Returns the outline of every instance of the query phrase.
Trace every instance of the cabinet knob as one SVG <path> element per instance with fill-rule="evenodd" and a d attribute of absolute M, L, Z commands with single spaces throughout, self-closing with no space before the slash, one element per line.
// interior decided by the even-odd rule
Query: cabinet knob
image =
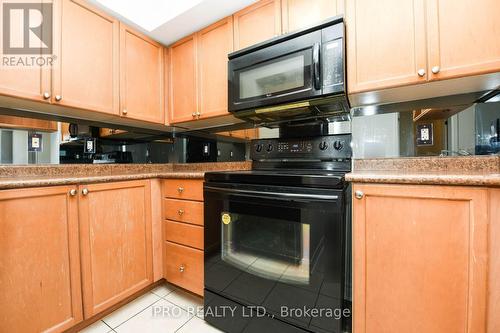
<path fill-rule="evenodd" d="M 432 67 L 432 73 L 435 74 L 439 73 L 440 69 L 440 68 L 439 66 L 436 66 Z"/>
<path fill-rule="evenodd" d="M 60 95 L 56 95 L 55 98 L 56 101 L 58 102 L 62 100 L 62 96 Z"/>
<path fill-rule="evenodd" d="M 52 95 L 48 92 L 44 92 L 43 94 L 43 98 L 46 100 L 48 100 L 51 96 Z"/>
<path fill-rule="evenodd" d="M 128 112 L 125 108 L 122 112 L 123 115 L 126 115 Z"/>
<path fill-rule="evenodd" d="M 177 191 L 178 191 L 179 194 L 183 192 L 184 190 L 184 188 L 182 187 L 178 187 Z"/>
<path fill-rule="evenodd" d="M 76 189 L 72 189 L 69 191 L 69 195 L 72 196 L 76 196 L 77 194 L 77 190 Z"/>
<path fill-rule="evenodd" d="M 426 72 L 425 69 L 419 69 L 417 73 L 419 74 L 417 75 L 421 77 L 425 76 Z"/>
<path fill-rule="evenodd" d="M 179 270 L 182 274 L 185 270 L 185 267 L 186 266 L 182 265 L 179 267 Z"/>
<path fill-rule="evenodd" d="M 181 216 L 184 214 L 184 210 L 180 209 L 178 211 L 178 215 Z"/>
<path fill-rule="evenodd" d="M 197 119 L 198 118 L 202 115 L 201 114 L 200 112 L 196 112 Z"/>
<path fill-rule="evenodd" d="M 193 118 L 196 117 L 196 112 L 193 112 L 192 115 Z"/>
<path fill-rule="evenodd" d="M 364 197 L 364 193 L 361 191 L 355 191 L 355 198 L 358 199 L 362 199 Z"/>
<path fill-rule="evenodd" d="M 82 189 L 82 193 L 84 196 L 88 195 L 89 191 L 87 188 L 83 188 L 85 189 Z"/>

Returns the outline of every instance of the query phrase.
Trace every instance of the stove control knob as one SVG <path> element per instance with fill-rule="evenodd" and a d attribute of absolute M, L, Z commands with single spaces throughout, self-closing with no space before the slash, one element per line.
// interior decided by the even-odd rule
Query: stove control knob
<path fill-rule="evenodd" d="M 319 144 L 319 149 L 322 150 L 322 151 L 327 149 L 328 147 L 328 146 L 327 142 L 324 141 Z"/>
<path fill-rule="evenodd" d="M 267 152 L 271 152 L 273 149 L 273 145 L 272 144 L 268 144 L 267 149 L 266 148 Z"/>
<path fill-rule="evenodd" d="M 261 152 L 263 148 L 262 144 L 257 144 L 255 148 L 256 152 Z"/>
<path fill-rule="evenodd" d="M 334 144 L 334 149 L 337 150 L 342 150 L 343 148 L 343 143 L 340 141 L 335 141 Z"/>

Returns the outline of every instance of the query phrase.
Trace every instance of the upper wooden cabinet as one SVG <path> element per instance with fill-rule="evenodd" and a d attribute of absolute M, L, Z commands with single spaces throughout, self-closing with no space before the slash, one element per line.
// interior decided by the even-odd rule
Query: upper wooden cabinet
<path fill-rule="evenodd" d="M 200 117 L 204 118 L 228 114 L 228 55 L 233 49 L 233 30 L 232 17 L 228 17 L 200 31 L 197 38 L 198 46 L 198 64 L 199 106 Z"/>
<path fill-rule="evenodd" d="M 80 277 L 80 258 L 78 234 L 78 198 L 69 194 L 71 190 L 75 191 L 75 186 L 63 186 L 59 187 L 35 188 L 0 191 L 0 308 L 0 332 L 28 332 L 32 333 L 45 332 L 55 333 L 65 331 L 83 319 Z"/>
<path fill-rule="evenodd" d="M 431 80 L 459 77 L 500 71 L 500 1 L 494 0 L 456 1 L 450 0 L 427 0 L 427 27 L 429 44 L 428 71 Z"/>
<path fill-rule="evenodd" d="M 173 123 L 186 121 L 195 119 L 198 111 L 197 86 L 197 48 L 196 35 L 191 35 L 177 42 L 170 47 L 170 61 L 169 100 L 170 98 L 169 108 L 170 122 Z"/>
<path fill-rule="evenodd" d="M 486 319 L 488 240 L 488 201 L 487 190 L 461 187 L 388 185 L 372 185 L 354 184 L 353 191 L 360 191 L 364 196 L 360 199 L 353 198 L 353 332 L 362 333 L 424 332 L 429 333 L 454 332 L 486 332 Z"/>
<path fill-rule="evenodd" d="M 50 68 L 23 68 L 15 67 L 11 68 L 4 66 L 0 66 L 0 95 L 3 95 L 22 98 L 42 102 L 50 102 L 51 86 L 51 79 Z"/>
<path fill-rule="evenodd" d="M 347 61 L 348 89 L 349 93 L 379 89 L 394 86 L 413 84 L 426 81 L 427 76 L 426 71 L 427 66 L 426 55 L 424 0 L 407 1 L 391 0 L 374 1 L 370 0 L 346 0 Z"/>
<path fill-rule="evenodd" d="M 55 50 L 59 57 L 54 72 L 52 101 L 60 105 L 119 115 L 119 21 L 103 13 L 88 5 L 87 1 L 77 0 L 58 0 L 55 4 L 58 9 L 56 19 L 56 36 Z"/>
<path fill-rule="evenodd" d="M 80 186 L 80 201 L 79 201 L 83 298 L 85 318 L 88 318 L 108 308 L 147 286 L 153 282 L 151 219 L 151 195 L 150 184 L 148 180 L 95 184 Z"/>
<path fill-rule="evenodd" d="M 282 19 L 283 33 L 292 32 L 315 24 L 330 17 L 342 14 L 344 11 L 344 0 L 282 0 Z"/>
<path fill-rule="evenodd" d="M 0 115 L 0 128 L 10 128 L 19 129 L 36 130 L 50 132 L 57 132 L 58 128 L 57 122 L 45 120 L 20 117 L 12 116 Z"/>
<path fill-rule="evenodd" d="M 120 23 L 120 89 L 121 111 L 122 116 L 134 119 L 157 123 L 165 123 L 164 94 L 164 90 L 163 47 L 158 43 Z"/>
<path fill-rule="evenodd" d="M 238 50 L 255 44 L 280 35 L 281 33 L 281 5 L 280 0 L 261 0 L 256 3 L 238 12 L 233 15 L 234 25 L 234 49 Z"/>

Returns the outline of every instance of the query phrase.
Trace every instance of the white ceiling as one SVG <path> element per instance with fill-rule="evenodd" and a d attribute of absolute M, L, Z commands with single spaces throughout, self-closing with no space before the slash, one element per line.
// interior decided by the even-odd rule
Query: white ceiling
<path fill-rule="evenodd" d="M 163 44 L 168 45 L 221 19 L 257 1 L 258 0 L 139 0 L 91 0 L 89 1 L 109 14 L 118 18 L 124 22 Z"/>

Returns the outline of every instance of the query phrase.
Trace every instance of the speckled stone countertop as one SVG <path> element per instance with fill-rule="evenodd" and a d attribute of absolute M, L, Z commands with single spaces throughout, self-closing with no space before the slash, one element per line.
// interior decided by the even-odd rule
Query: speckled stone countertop
<path fill-rule="evenodd" d="M 106 164 L 96 165 L 84 164 L 62 165 L 40 165 L 16 166 L 0 165 L 0 189 L 5 189 L 76 184 L 81 184 L 156 178 L 181 178 L 202 179 L 205 172 L 215 171 L 247 170 L 251 169 L 251 162 L 222 162 L 220 163 L 167 164 Z"/>
<path fill-rule="evenodd" d="M 426 157 L 404 158 L 364 159 L 355 160 L 352 172 L 346 175 L 346 180 L 351 182 L 370 183 L 413 184 L 442 185 L 493 186 L 491 187 L 500 186 L 500 156 L 466 156 L 462 157 Z"/>

